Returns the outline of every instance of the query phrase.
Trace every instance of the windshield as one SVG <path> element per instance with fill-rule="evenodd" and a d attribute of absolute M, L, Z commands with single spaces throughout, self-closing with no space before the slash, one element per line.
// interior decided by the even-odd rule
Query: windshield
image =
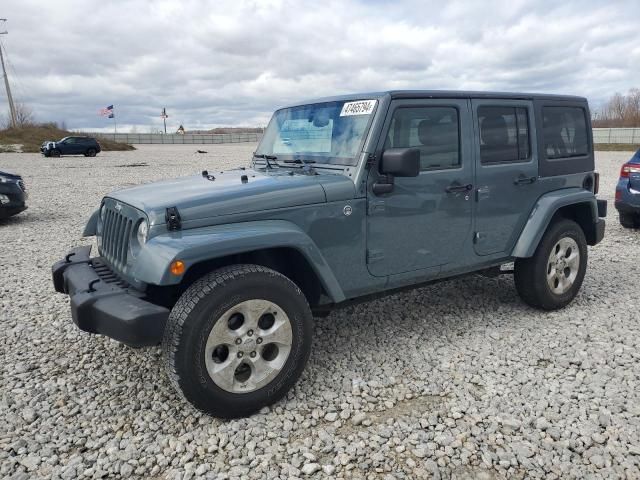
<path fill-rule="evenodd" d="M 364 137 L 374 112 L 378 100 L 362 100 L 358 101 L 341 101 L 313 104 L 282 109 L 275 112 L 255 153 L 274 157 L 278 161 L 294 160 L 299 159 L 323 163 L 354 165 L 361 150 Z"/>

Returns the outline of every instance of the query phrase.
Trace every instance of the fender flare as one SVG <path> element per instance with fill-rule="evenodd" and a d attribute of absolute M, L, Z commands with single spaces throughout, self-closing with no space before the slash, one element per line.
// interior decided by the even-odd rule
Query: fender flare
<path fill-rule="evenodd" d="M 84 228 L 82 236 L 85 237 L 95 236 L 97 232 L 97 225 L 99 213 L 99 209 L 96 209 L 91 215 Z"/>
<path fill-rule="evenodd" d="M 151 238 L 140 251 L 129 273 L 136 281 L 157 285 L 175 285 L 180 283 L 184 275 L 176 276 L 169 273 L 169 265 L 175 260 L 183 261 L 186 267 L 185 271 L 197 263 L 227 256 L 272 248 L 286 247 L 295 249 L 303 255 L 311 266 L 328 295 L 336 303 L 345 300 L 345 295 L 330 267 L 317 246 L 309 236 L 295 224 L 280 220 L 265 220 L 213 226 L 165 233 Z"/>
<path fill-rule="evenodd" d="M 556 191 L 548 193 L 540 197 L 532 210 L 526 223 L 512 251 L 512 257 L 519 258 L 525 258 L 533 256 L 538 245 L 552 218 L 560 208 L 577 204 L 589 204 L 591 209 L 594 225 L 598 218 L 598 211 L 596 197 L 592 192 L 576 187 Z"/>

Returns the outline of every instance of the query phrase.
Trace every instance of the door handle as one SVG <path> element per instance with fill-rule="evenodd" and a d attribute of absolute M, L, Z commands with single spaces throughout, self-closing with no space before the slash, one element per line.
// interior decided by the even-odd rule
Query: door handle
<path fill-rule="evenodd" d="M 472 190 L 473 186 L 472 184 L 468 184 L 464 185 L 450 185 L 444 189 L 448 193 L 463 193 Z"/>
<path fill-rule="evenodd" d="M 523 185 L 535 183 L 537 179 L 538 178 L 534 176 L 530 177 L 526 177 L 522 176 L 515 179 L 514 182 L 515 185 Z"/>

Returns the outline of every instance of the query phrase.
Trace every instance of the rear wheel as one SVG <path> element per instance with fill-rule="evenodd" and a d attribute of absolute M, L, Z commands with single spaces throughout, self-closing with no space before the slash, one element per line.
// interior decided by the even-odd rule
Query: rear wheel
<path fill-rule="evenodd" d="M 543 236 L 533 256 L 529 258 L 517 259 L 515 263 L 514 279 L 517 291 L 524 302 L 536 308 L 551 310 L 562 308 L 571 302 L 581 287 L 586 271 L 588 253 L 586 240 L 582 229 L 576 222 L 566 219 L 561 219 L 552 223 Z"/>
<path fill-rule="evenodd" d="M 85 156 L 88 157 L 95 157 L 96 155 L 96 151 L 94 148 L 90 148 L 86 151 Z"/>
<path fill-rule="evenodd" d="M 639 223 L 636 215 L 628 213 L 624 213 L 620 212 L 619 215 L 620 224 L 625 228 L 637 228 Z"/>
<path fill-rule="evenodd" d="M 198 409 L 218 417 L 229 418 L 246 416 L 280 399 L 294 384 L 302 373 L 310 352 L 312 333 L 312 316 L 305 297 L 298 287 L 286 277 L 270 269 L 255 265 L 237 265 L 217 270 L 195 282 L 181 297 L 170 314 L 163 341 L 163 346 L 168 374 L 173 385 Z"/>

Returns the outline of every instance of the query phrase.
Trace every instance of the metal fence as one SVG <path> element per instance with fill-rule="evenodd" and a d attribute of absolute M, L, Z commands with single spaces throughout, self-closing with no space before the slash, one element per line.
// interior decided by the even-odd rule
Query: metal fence
<path fill-rule="evenodd" d="M 261 139 L 262 133 L 204 134 L 155 134 L 121 133 L 114 134 L 108 133 L 85 132 L 84 134 L 92 136 L 105 138 L 113 141 L 131 144 L 212 144 L 257 142 Z M 593 128 L 593 135 L 594 143 L 631 144 L 640 144 L 640 128 Z"/>
<path fill-rule="evenodd" d="M 134 144 L 211 144 L 234 143 L 257 142 L 262 138 L 262 133 L 242 133 L 220 134 L 150 134 L 128 133 L 110 133 L 84 132 L 84 134 L 123 143 Z"/>
<path fill-rule="evenodd" d="M 640 128 L 593 128 L 593 137 L 594 143 L 625 144 L 640 144 Z"/>

